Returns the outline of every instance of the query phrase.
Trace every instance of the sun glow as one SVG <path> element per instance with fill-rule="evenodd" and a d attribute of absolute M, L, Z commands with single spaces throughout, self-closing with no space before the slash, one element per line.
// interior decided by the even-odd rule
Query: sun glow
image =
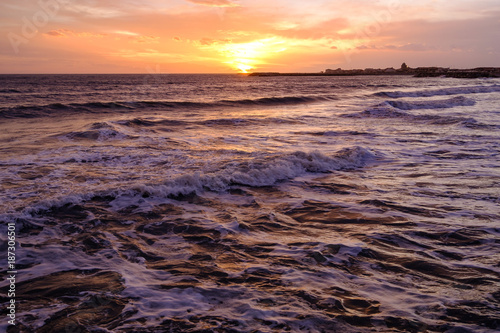
<path fill-rule="evenodd" d="M 248 71 L 260 65 L 266 64 L 268 60 L 278 53 L 286 50 L 285 41 L 274 38 L 265 39 L 244 43 L 230 43 L 216 46 L 218 51 L 228 60 L 224 62 L 229 64 L 232 68 L 241 72 L 242 73 L 248 73 Z"/>
<path fill-rule="evenodd" d="M 249 65 L 243 64 L 238 64 L 237 67 L 239 71 L 240 69 L 240 73 L 249 73 L 249 70 L 253 69 L 253 67 Z"/>

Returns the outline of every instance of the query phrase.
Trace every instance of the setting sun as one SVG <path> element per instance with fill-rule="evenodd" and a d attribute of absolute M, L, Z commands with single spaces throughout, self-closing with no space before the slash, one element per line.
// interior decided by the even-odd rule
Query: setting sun
<path fill-rule="evenodd" d="M 285 41 L 274 38 L 269 38 L 245 43 L 229 43 L 220 45 L 216 44 L 214 46 L 221 55 L 227 59 L 225 63 L 229 64 L 233 69 L 238 70 L 243 73 L 247 73 L 251 69 L 265 64 L 278 53 L 285 51 L 287 47 L 284 47 Z"/>
<path fill-rule="evenodd" d="M 239 64 L 238 66 L 238 70 L 239 69 L 241 73 L 249 73 L 247 72 L 253 68 L 254 67 L 247 65 L 243 64 Z"/>

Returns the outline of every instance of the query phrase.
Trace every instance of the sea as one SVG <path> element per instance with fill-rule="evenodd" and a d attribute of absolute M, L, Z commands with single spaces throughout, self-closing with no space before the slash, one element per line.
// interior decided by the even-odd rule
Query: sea
<path fill-rule="evenodd" d="M 500 79 L 417 78 L 409 76 L 280 76 L 150 74 L 142 75 L 0 75 L 0 245 L 2 256 L 0 330 L 8 332 L 255 332 L 441 332 L 454 333 L 500 331 Z"/>

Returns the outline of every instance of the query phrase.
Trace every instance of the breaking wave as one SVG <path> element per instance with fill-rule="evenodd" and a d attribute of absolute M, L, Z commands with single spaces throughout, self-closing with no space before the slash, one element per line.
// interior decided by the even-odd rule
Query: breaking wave
<path fill-rule="evenodd" d="M 187 173 L 159 184 L 140 184 L 124 189 L 111 190 L 99 193 L 91 192 L 84 194 L 77 194 L 60 198 L 43 201 L 28 209 L 28 212 L 43 210 L 54 206 L 58 207 L 69 203 L 76 204 L 96 196 L 111 196 L 116 198 L 131 197 L 143 198 L 148 197 L 170 198 L 174 199 L 194 194 L 199 195 L 206 191 L 223 193 L 235 186 L 262 187 L 272 186 L 278 183 L 311 173 L 327 173 L 340 170 L 349 170 L 362 167 L 375 160 L 376 155 L 365 148 L 359 147 L 342 149 L 332 156 L 327 156 L 318 151 L 310 152 L 299 151 L 283 155 L 273 155 L 231 165 L 222 165 L 218 171 L 209 173 L 198 171 Z"/>
<path fill-rule="evenodd" d="M 63 137 L 67 139 L 74 140 L 90 140 L 99 141 L 116 140 L 131 139 L 132 137 L 126 134 L 121 131 L 115 126 L 106 122 L 92 123 L 88 128 L 82 131 L 76 131 L 64 134 Z"/>
<path fill-rule="evenodd" d="M 473 100 L 462 96 L 458 96 L 452 98 L 440 100 L 424 101 L 389 101 L 383 102 L 395 108 L 403 110 L 428 109 L 436 109 L 451 108 L 459 106 L 472 106 L 477 103 Z"/>
<path fill-rule="evenodd" d="M 342 115 L 342 117 L 353 118 L 376 118 L 385 119 L 398 118 L 413 122 L 421 122 L 436 125 L 450 125 L 459 124 L 467 127 L 476 126 L 488 126 L 477 122 L 474 118 L 470 117 L 443 116 L 439 115 L 417 115 L 402 111 L 402 110 L 394 107 L 388 103 L 384 103 L 360 112 Z M 410 107 L 414 109 L 419 109 L 419 106 L 424 106 L 417 104 L 405 104 L 400 107 L 408 107 L 404 110 L 412 110 Z"/>
<path fill-rule="evenodd" d="M 444 88 L 440 89 L 433 90 L 411 91 L 394 91 L 378 92 L 374 94 L 375 96 L 395 98 L 410 97 L 427 97 L 447 95 L 475 94 L 483 93 L 500 92 L 500 85 L 492 85 L 490 86 L 479 86 L 457 87 Z"/>

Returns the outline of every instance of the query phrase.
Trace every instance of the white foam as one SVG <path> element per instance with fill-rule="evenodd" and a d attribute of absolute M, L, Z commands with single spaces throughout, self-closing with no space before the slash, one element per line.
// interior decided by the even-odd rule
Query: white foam
<path fill-rule="evenodd" d="M 118 128 L 111 124 L 106 122 L 102 123 L 93 123 L 87 128 L 82 131 L 77 131 L 68 133 L 62 136 L 61 139 L 78 140 L 94 140 L 99 141 L 118 140 L 122 140 L 131 137 L 123 132 Z"/>
<path fill-rule="evenodd" d="M 202 191 L 206 189 L 213 191 L 225 191 L 232 185 L 242 185 L 260 187 L 273 185 L 277 182 L 294 178 L 309 173 L 321 173 L 344 169 L 349 169 L 361 167 L 375 158 L 374 154 L 361 147 L 342 149 L 333 157 L 327 156 L 317 151 L 309 153 L 298 152 L 274 158 L 270 157 L 265 161 L 256 161 L 247 165 L 239 165 L 216 172 L 205 174 L 198 172 L 187 174 L 161 185 L 141 186 L 140 191 L 162 196 L 169 195 L 185 195 L 190 193 Z"/>
<path fill-rule="evenodd" d="M 406 111 L 425 109 L 433 109 L 452 108 L 458 106 L 471 106 L 475 105 L 475 101 L 461 96 L 443 100 L 421 101 L 388 101 L 374 106 L 364 111 L 348 114 L 344 114 L 343 117 L 350 118 L 399 118 L 411 121 L 422 122 L 437 125 L 443 125 L 462 124 L 466 126 L 477 125 L 477 121 L 472 118 L 457 117 L 453 116 L 430 114 L 413 114 Z"/>
<path fill-rule="evenodd" d="M 447 95 L 472 94 L 500 92 L 500 85 L 493 85 L 489 86 L 476 86 L 454 87 L 445 88 L 433 90 L 411 91 L 400 91 L 382 92 L 376 93 L 376 95 L 389 97 L 393 98 L 412 97 L 427 97 Z"/>
<path fill-rule="evenodd" d="M 96 196 L 111 196 L 116 198 L 110 203 L 115 210 L 120 210 L 133 204 L 145 208 L 150 208 L 153 204 L 164 203 L 166 199 L 193 194 L 200 194 L 205 191 L 224 192 L 234 185 L 239 185 L 257 187 L 269 186 L 310 173 L 325 173 L 337 170 L 352 169 L 362 167 L 375 159 L 375 155 L 366 149 L 358 147 L 344 149 L 331 156 L 325 155 L 318 151 L 308 153 L 300 151 L 288 154 L 265 155 L 256 157 L 249 161 L 225 164 L 218 167 L 218 171 L 204 172 L 200 170 L 190 172 L 173 177 L 169 172 L 165 181 L 157 183 L 116 186 L 114 189 L 102 189 L 97 185 L 93 187 L 86 186 L 77 191 L 71 191 L 64 194 L 55 195 L 39 201 L 27 207 L 23 211 L 10 214 L 4 214 L 0 216 L 8 221 L 14 221 L 18 218 L 31 218 L 40 211 L 47 210 L 53 207 L 61 207 L 67 204 L 79 204 Z"/>
<path fill-rule="evenodd" d="M 458 96 L 453 98 L 438 100 L 410 101 L 387 101 L 382 104 L 390 105 L 395 108 L 403 110 L 428 109 L 434 109 L 451 108 L 459 106 L 472 106 L 476 104 L 475 100 L 470 99 L 463 96 Z"/>

